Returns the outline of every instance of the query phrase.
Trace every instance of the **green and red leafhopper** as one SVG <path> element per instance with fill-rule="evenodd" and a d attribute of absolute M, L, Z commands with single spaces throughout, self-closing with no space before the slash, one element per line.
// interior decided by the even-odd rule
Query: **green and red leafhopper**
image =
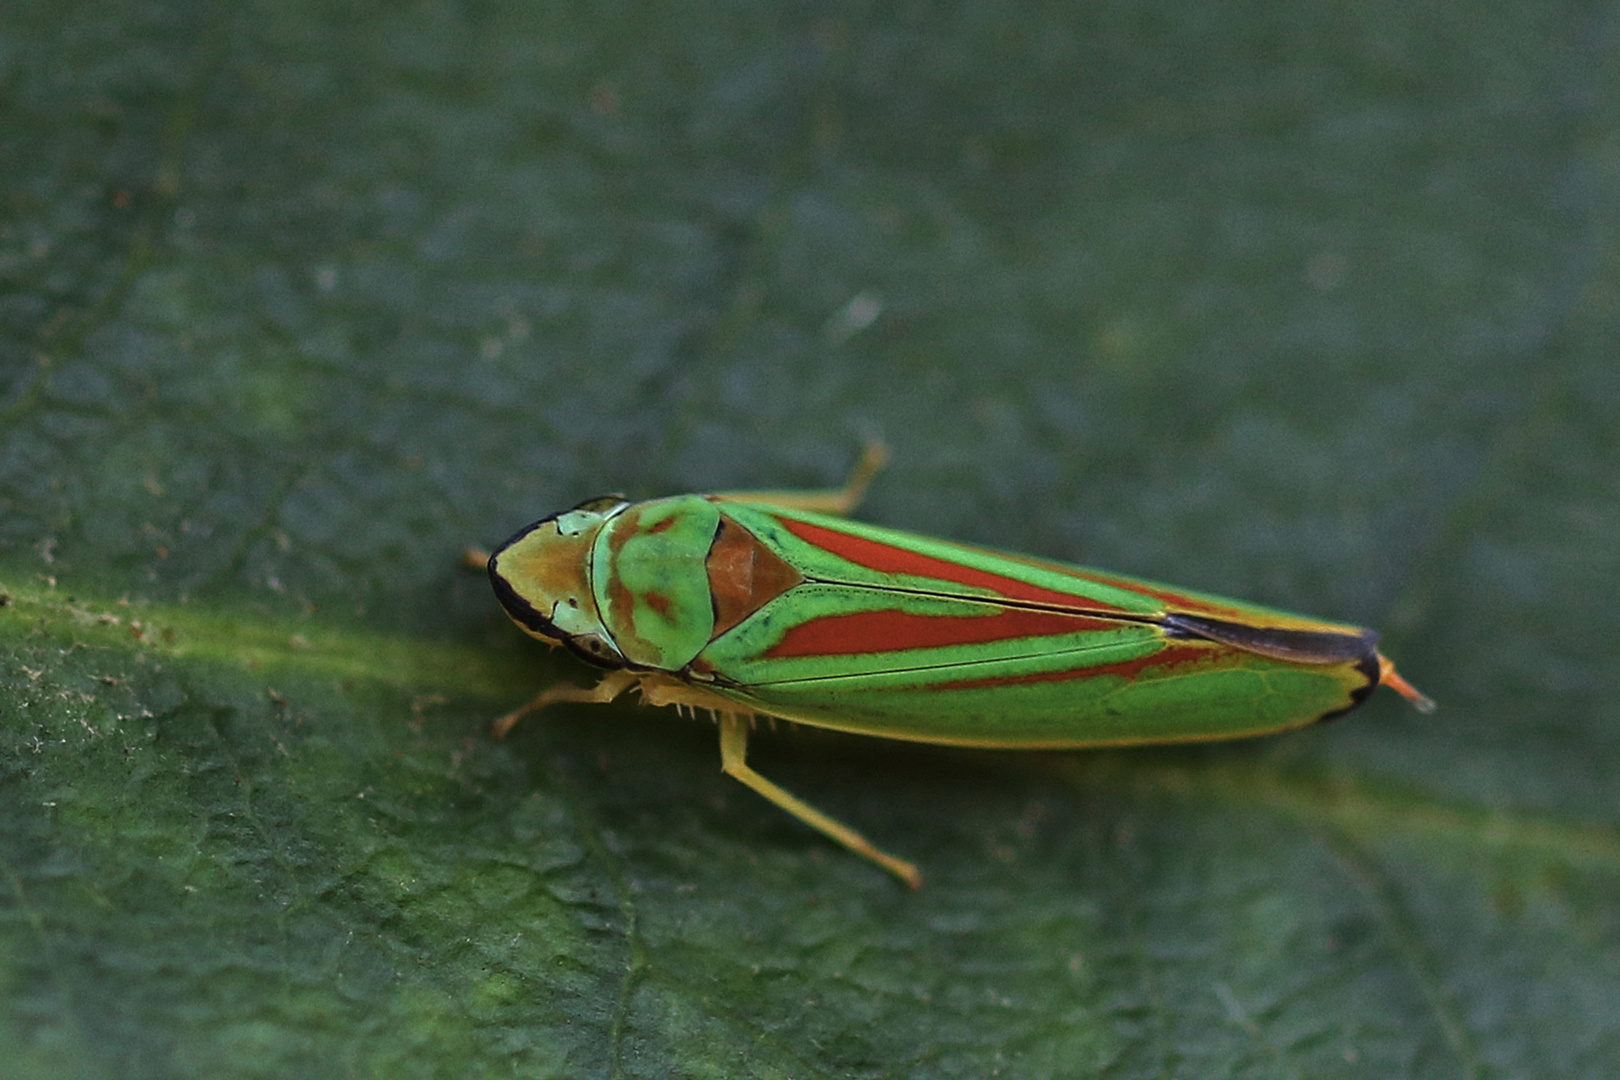
<path fill-rule="evenodd" d="M 719 719 L 722 769 L 804 822 L 916 887 L 920 871 L 752 771 L 745 761 L 750 722 L 761 715 L 858 734 L 954 746 L 1019 749 L 1077 748 L 1235 738 L 1296 728 L 1353 710 L 1382 682 L 1426 712 L 1434 706 L 1377 649 L 1376 632 L 1054 561 L 1003 553 L 846 520 L 883 456 L 875 447 L 840 491 L 683 495 L 636 503 L 615 496 L 596 499 L 523 528 L 486 562 L 498 601 L 523 630 L 610 671 L 592 688 L 555 686 L 495 724 L 501 737 L 526 713 L 557 702 L 605 703 L 636 686 L 645 703 L 708 710 Z"/>

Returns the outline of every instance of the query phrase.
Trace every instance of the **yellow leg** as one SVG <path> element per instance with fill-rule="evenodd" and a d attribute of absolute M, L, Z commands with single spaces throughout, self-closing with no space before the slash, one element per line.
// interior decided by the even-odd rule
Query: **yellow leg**
<path fill-rule="evenodd" d="M 736 704 L 718 695 L 661 674 L 619 670 L 608 673 L 594 687 L 560 686 L 549 688 L 524 705 L 493 722 L 493 735 L 501 740 L 522 717 L 556 702 L 605 704 L 639 682 L 644 702 L 649 705 L 700 708 L 713 712 L 719 721 L 722 770 L 798 819 L 850 850 L 892 873 L 913 889 L 920 887 L 922 876 L 919 869 L 913 864 L 883 852 L 856 831 L 807 804 L 757 773 L 745 762 L 749 728 L 746 716 L 735 713 Z"/>
<path fill-rule="evenodd" d="M 525 704 L 494 721 L 491 732 L 498 739 L 503 739 L 522 718 L 551 704 L 565 702 L 604 704 L 611 701 L 637 681 L 637 674 L 626 670 L 611 671 L 592 688 L 563 685 L 549 688 Z"/>
<path fill-rule="evenodd" d="M 872 479 L 883 467 L 887 459 L 887 450 L 881 442 L 873 441 L 867 444 L 860 458 L 842 488 L 822 491 L 760 491 L 716 493 L 709 497 L 719 501 L 737 501 L 758 503 L 790 509 L 806 510 L 842 516 L 848 514 L 861 500 Z"/>
<path fill-rule="evenodd" d="M 919 869 L 914 865 L 883 852 L 855 831 L 809 805 L 754 771 L 746 762 L 746 751 L 749 728 L 744 718 L 734 714 L 721 714 L 719 718 L 722 770 L 781 808 L 856 854 L 864 857 L 897 876 L 914 890 L 920 886 L 922 878 Z"/>

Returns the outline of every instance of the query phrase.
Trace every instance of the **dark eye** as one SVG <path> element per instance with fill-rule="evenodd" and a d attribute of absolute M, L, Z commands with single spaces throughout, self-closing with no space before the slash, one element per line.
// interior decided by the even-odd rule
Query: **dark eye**
<path fill-rule="evenodd" d="M 569 637 L 566 643 L 584 659 L 603 666 L 616 668 L 623 666 L 624 660 L 615 648 L 598 635 L 590 634 L 582 634 Z"/>

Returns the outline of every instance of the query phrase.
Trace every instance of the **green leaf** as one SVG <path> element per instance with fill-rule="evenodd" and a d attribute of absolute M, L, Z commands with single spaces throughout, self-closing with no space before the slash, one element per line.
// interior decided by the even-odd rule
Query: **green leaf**
<path fill-rule="evenodd" d="M 0 29 L 0 1056 L 11 1077 L 1609 1077 L 1620 1057 L 1620 499 L 1619 52 L 1608 8 L 1532 5 L 1127 5 L 53 3 L 14 0 Z M 1112 568 L 1384 629 L 1386 649 L 1442 709 L 1420 718 L 1387 693 L 1343 722 L 1257 743 L 1103 754 L 987 755 L 781 729 L 753 740 L 757 768 L 926 870 L 915 895 L 720 776 L 712 726 L 634 705 L 557 708 L 496 744 L 486 725 L 550 681 L 590 676 L 513 631 L 458 553 L 590 495 L 835 484 L 871 435 L 894 452 L 861 512 L 887 524 Z"/>

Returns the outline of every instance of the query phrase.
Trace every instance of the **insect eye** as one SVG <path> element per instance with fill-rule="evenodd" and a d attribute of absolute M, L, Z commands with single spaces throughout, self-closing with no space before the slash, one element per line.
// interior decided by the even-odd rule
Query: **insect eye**
<path fill-rule="evenodd" d="M 615 648 L 597 634 L 580 634 L 568 637 L 568 644 L 582 657 L 599 665 L 616 668 L 623 666 L 624 660 Z"/>

